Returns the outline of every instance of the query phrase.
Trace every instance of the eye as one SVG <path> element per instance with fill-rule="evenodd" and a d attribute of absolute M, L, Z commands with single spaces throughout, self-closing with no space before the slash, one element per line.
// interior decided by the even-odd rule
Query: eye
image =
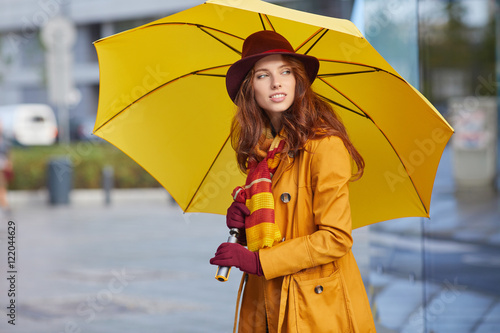
<path fill-rule="evenodd" d="M 285 69 L 282 71 L 282 75 L 288 75 L 292 73 L 293 72 L 289 69 Z"/>
<path fill-rule="evenodd" d="M 261 79 L 266 77 L 269 76 L 265 73 L 258 73 L 256 76 L 257 79 Z"/>

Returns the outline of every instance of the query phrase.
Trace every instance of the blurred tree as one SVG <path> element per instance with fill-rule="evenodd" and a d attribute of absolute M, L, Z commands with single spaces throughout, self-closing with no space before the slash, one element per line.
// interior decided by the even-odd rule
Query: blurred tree
<path fill-rule="evenodd" d="M 477 86 L 475 92 L 481 95 L 487 95 L 489 96 L 497 94 L 497 84 L 495 71 L 496 65 L 496 45 L 497 41 L 496 34 L 496 20 L 495 15 L 491 15 L 488 23 L 482 30 L 482 42 L 474 48 L 475 54 L 475 63 L 479 65 L 476 71 L 478 84 L 482 85 L 478 88 Z"/>
<path fill-rule="evenodd" d="M 436 13 L 422 13 L 420 21 L 420 54 L 422 62 L 422 86 L 424 94 L 439 108 L 443 109 L 447 103 L 448 98 L 457 96 L 457 94 L 469 96 L 484 95 L 491 95 L 497 92 L 485 82 L 490 82 L 495 70 L 495 34 L 494 30 L 495 18 L 490 14 L 489 20 L 482 25 L 476 26 L 466 24 L 464 18 L 467 11 L 463 1 L 446 0 L 442 2 L 444 20 L 433 20 L 426 17 L 427 14 L 432 15 Z M 457 86 L 447 89 L 441 85 L 452 84 Z M 448 81 L 441 76 L 449 76 Z"/>

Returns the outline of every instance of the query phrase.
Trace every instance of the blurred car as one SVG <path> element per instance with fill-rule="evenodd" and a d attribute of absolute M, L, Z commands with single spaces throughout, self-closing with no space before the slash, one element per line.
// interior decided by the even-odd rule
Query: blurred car
<path fill-rule="evenodd" d="M 10 105 L 0 106 L 0 119 L 3 131 L 4 137 L 14 143 L 27 146 L 34 145 L 52 145 L 57 141 L 58 129 L 55 114 L 51 107 L 45 104 L 14 104 Z"/>

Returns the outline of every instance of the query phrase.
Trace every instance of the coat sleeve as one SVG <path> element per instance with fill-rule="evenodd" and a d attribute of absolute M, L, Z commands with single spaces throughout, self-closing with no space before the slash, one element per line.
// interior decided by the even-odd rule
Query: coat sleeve
<path fill-rule="evenodd" d="M 341 139 L 337 137 L 328 137 L 317 142 L 316 148 L 312 153 L 310 163 L 312 194 L 313 192 L 312 207 L 313 220 L 318 230 L 309 235 L 288 240 L 271 247 L 259 251 L 260 260 L 266 279 L 292 274 L 302 270 L 335 261 L 350 251 L 352 245 L 351 228 L 352 230 L 349 196 L 348 183 L 352 175 L 351 170 L 351 161 L 350 156 Z"/>

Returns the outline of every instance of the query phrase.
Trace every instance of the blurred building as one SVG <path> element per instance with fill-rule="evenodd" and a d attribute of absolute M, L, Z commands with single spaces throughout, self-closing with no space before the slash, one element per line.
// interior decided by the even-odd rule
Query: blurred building
<path fill-rule="evenodd" d="M 99 72 L 96 52 L 92 43 L 99 39 L 146 23 L 202 3 L 204 0 L 144 0 L 140 1 L 130 0 L 0 0 L 0 105 L 20 103 L 50 103 L 47 92 L 47 74 L 45 66 L 45 50 L 40 34 L 41 28 L 57 15 L 62 15 L 74 23 L 77 33 L 74 49 L 74 71 L 73 76 L 77 94 L 74 104 L 70 109 L 70 119 L 72 123 L 94 119 L 97 107 L 99 88 Z M 293 0 L 291 1 L 271 1 L 293 8 L 339 17 L 349 17 L 353 1 L 329 1 L 323 0 L 301 1 Z"/>
<path fill-rule="evenodd" d="M 152 20 L 200 3 L 194 0 L 176 1 L 145 0 L 140 2 L 127 0 L 73 0 L 0 0 L 0 104 L 27 103 L 49 103 L 47 92 L 44 47 L 40 37 L 40 29 L 58 15 L 63 15 L 75 24 L 77 33 L 76 43 L 74 47 L 74 71 L 73 76 L 79 97 L 70 112 L 72 121 L 94 117 L 97 109 L 99 76 L 97 56 L 92 42 L 101 38 L 134 27 Z"/>

